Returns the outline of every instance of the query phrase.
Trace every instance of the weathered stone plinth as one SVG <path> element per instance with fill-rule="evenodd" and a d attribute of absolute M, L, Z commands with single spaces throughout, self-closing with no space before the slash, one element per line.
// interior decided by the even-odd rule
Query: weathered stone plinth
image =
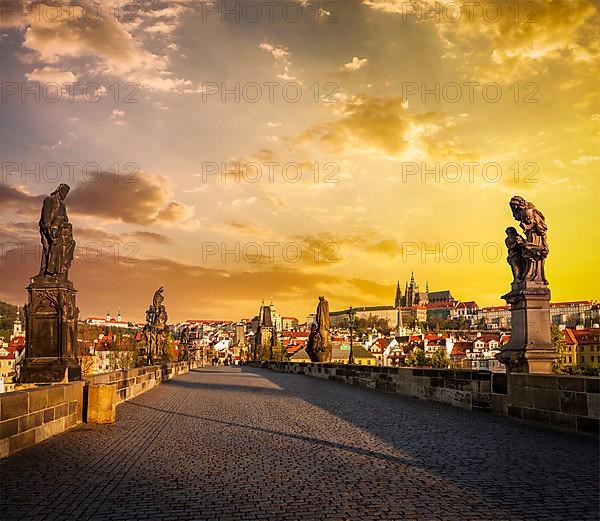
<path fill-rule="evenodd" d="M 525 282 L 523 283 L 514 283 L 511 292 L 501 297 L 511 305 L 511 317 L 512 327 L 511 338 L 508 344 L 503 347 L 501 352 L 497 355 L 497 359 L 506 365 L 509 372 L 535 373 L 548 374 L 552 373 L 554 363 L 558 357 L 551 340 L 550 295 L 550 291 L 547 285 L 533 282 Z"/>
<path fill-rule="evenodd" d="M 28 287 L 29 302 L 25 308 L 26 320 L 26 357 L 20 380 L 24 383 L 52 383 L 65 381 L 81 380 L 81 369 L 76 357 L 78 309 L 76 305 L 76 291 L 70 281 L 58 281 L 52 277 L 36 276 Z"/>
<path fill-rule="evenodd" d="M 115 423 L 116 419 L 117 390 L 116 385 L 104 384 L 88 384 L 88 391 L 87 416 L 87 423 L 106 424 Z"/>

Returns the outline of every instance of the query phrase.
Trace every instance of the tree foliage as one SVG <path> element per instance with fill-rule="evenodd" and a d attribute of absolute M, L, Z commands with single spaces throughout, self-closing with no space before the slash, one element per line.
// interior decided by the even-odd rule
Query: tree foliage
<path fill-rule="evenodd" d="M 419 348 L 415 348 L 406 356 L 405 361 L 406 366 L 418 367 L 427 366 L 428 362 L 423 350 Z"/>
<path fill-rule="evenodd" d="M 431 366 L 435 368 L 447 368 L 451 366 L 451 362 L 448 356 L 447 351 L 445 347 L 439 347 L 435 352 L 431 358 Z"/>
<path fill-rule="evenodd" d="M 0 301 L 0 337 L 9 338 L 13 331 L 13 325 L 16 317 L 17 307 L 6 302 Z M 21 316 L 22 321 L 24 316 Z"/>

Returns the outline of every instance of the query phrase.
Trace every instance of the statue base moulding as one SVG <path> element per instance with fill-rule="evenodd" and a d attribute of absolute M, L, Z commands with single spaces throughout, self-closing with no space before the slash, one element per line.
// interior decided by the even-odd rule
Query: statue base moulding
<path fill-rule="evenodd" d="M 53 277 L 37 276 L 31 279 L 31 283 L 28 287 L 29 302 L 25 308 L 26 318 L 26 358 L 21 373 L 21 383 L 54 383 L 81 379 L 81 368 L 76 356 L 78 310 L 76 306 L 76 291 L 69 280 L 60 281 Z"/>
<path fill-rule="evenodd" d="M 511 305 L 511 315 L 512 329 L 510 342 L 505 345 L 497 356 L 497 359 L 506 365 L 508 372 L 551 374 L 557 357 L 551 338 L 550 307 L 550 290 L 546 284 L 526 281 L 526 282 L 513 283 L 511 292 L 501 297 Z"/>

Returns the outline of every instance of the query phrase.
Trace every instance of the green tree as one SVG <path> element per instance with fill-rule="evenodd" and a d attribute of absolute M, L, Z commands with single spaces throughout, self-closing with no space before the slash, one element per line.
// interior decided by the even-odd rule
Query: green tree
<path fill-rule="evenodd" d="M 426 356 L 423 350 L 419 348 L 415 348 L 405 357 L 405 366 L 420 367 L 428 365 Z"/>
<path fill-rule="evenodd" d="M 563 357 L 567 350 L 567 348 L 563 333 L 557 325 L 553 325 L 551 329 L 551 340 L 553 344 L 555 352 L 558 354 L 558 359 L 554 363 L 553 370 L 557 373 L 564 373 L 563 361 Z"/>
<path fill-rule="evenodd" d="M 431 359 L 431 363 L 432 367 L 437 368 L 446 368 L 450 367 L 451 363 L 450 359 L 448 358 L 447 351 L 445 347 L 438 347 L 438 348 L 433 355 Z"/>
<path fill-rule="evenodd" d="M 13 330 L 13 326 L 16 316 L 17 307 L 2 301 L 0 301 L 0 337 L 7 338 L 12 334 Z M 24 317 L 21 309 L 21 321 L 24 322 Z"/>

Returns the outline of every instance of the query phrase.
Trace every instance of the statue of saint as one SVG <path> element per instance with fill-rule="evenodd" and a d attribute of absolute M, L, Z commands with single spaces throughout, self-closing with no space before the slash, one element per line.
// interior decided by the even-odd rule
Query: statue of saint
<path fill-rule="evenodd" d="M 547 227 L 544 216 L 533 204 L 518 196 L 514 196 L 509 203 L 514 217 L 520 224 L 521 228 L 525 234 L 525 240 L 517 234 L 518 240 L 512 235 L 510 241 L 513 246 L 508 246 L 510 240 L 507 236 L 507 245 L 509 249 L 509 263 L 514 272 L 514 266 L 522 263 L 522 271 L 519 270 L 519 278 L 515 278 L 515 282 L 530 281 L 548 285 L 545 275 L 544 264 L 549 252 L 547 241 Z"/>
<path fill-rule="evenodd" d="M 319 302 L 316 313 L 317 317 L 317 323 L 319 326 L 319 331 L 322 337 L 324 332 L 329 332 L 330 326 L 329 304 L 328 303 L 324 296 L 319 296 Z"/>
<path fill-rule="evenodd" d="M 162 287 L 155 292 L 153 299 L 153 304 L 156 311 L 154 330 L 157 336 L 157 342 L 156 349 L 158 355 L 159 351 L 164 357 L 166 354 L 166 337 L 168 333 L 168 327 L 167 323 L 168 319 L 168 315 L 165 306 L 163 305 L 164 297 L 164 288 Z"/>
<path fill-rule="evenodd" d="M 513 278 L 513 282 L 516 282 L 520 281 L 524 272 L 524 261 L 522 247 L 526 240 L 518 234 L 517 230 L 513 227 L 508 227 L 506 230 L 506 237 L 505 241 L 508 251 L 507 261 L 511 267 Z"/>
<path fill-rule="evenodd" d="M 146 341 L 148 360 L 148 364 L 153 363 L 155 355 L 165 357 L 167 354 L 167 340 L 169 329 L 167 324 L 168 316 L 165 306 L 163 305 L 164 297 L 164 288 L 160 287 L 153 295 L 153 301 L 149 311 L 151 312 L 147 322 L 142 331 Z"/>
<path fill-rule="evenodd" d="M 44 199 L 39 224 L 41 240 L 43 249 L 41 262 L 40 275 L 53 277 L 67 280 L 74 253 L 75 245 L 72 234 L 72 226 L 68 218 L 64 200 L 69 192 L 70 188 L 67 184 L 60 184 L 57 189 Z"/>
<path fill-rule="evenodd" d="M 331 358 L 331 353 L 330 326 L 329 305 L 324 296 L 319 296 L 319 303 L 316 312 L 316 324 L 312 325 L 307 345 L 306 351 L 313 362 L 328 362 Z"/>

